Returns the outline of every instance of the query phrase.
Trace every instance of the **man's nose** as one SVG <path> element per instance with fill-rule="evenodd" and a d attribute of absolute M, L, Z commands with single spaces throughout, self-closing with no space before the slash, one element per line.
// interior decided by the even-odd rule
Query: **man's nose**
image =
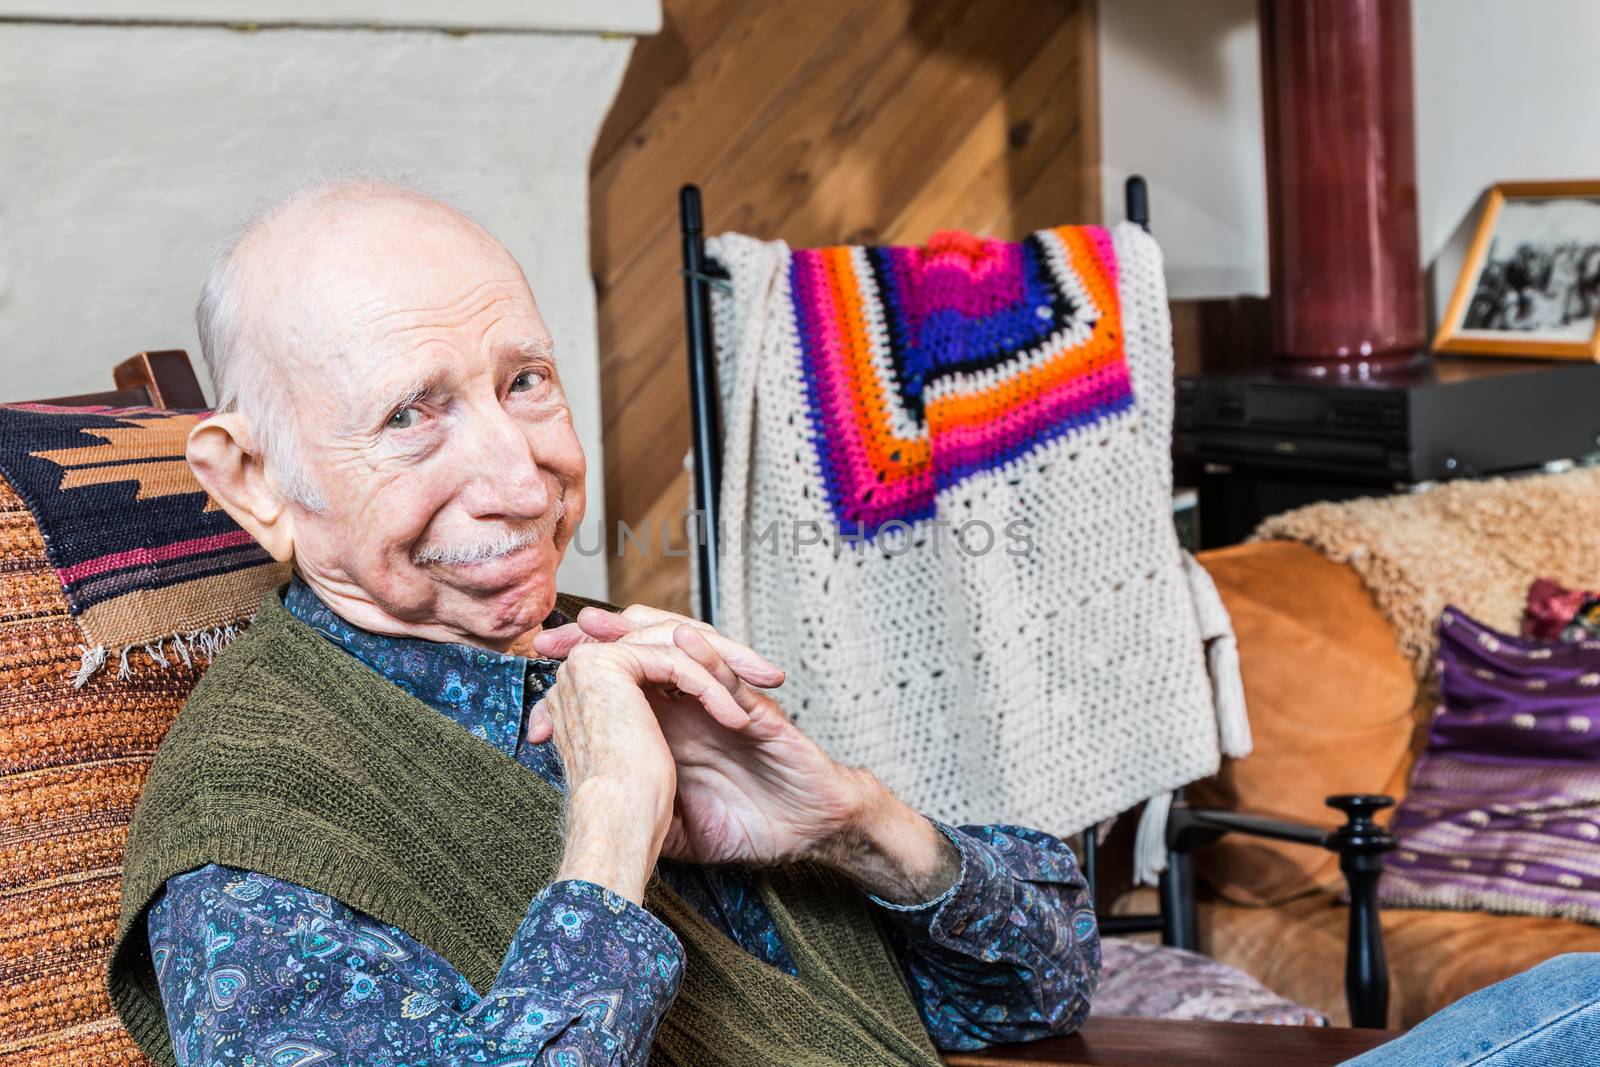
<path fill-rule="evenodd" d="M 538 463 L 529 439 L 520 426 L 502 410 L 487 414 L 472 436 L 471 455 L 462 459 L 473 473 L 464 489 L 463 502 L 474 517 L 487 518 L 533 519 L 542 516 L 553 504 L 550 480 Z"/>

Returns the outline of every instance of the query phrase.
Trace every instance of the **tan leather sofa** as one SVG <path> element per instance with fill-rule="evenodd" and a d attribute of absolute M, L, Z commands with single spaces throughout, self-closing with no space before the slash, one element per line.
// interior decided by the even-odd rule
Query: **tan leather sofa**
<path fill-rule="evenodd" d="M 1197 805 L 1254 812 L 1333 827 L 1341 820 L 1323 801 L 1337 793 L 1382 793 L 1401 798 L 1436 697 L 1418 684 L 1387 623 L 1354 571 L 1301 544 L 1260 542 L 1205 553 L 1200 556 L 1234 619 L 1254 740 L 1252 756 L 1227 763 L 1217 777 L 1190 790 Z M 1232 835 L 1196 855 L 1202 890 L 1199 945 L 1206 954 L 1249 971 L 1283 996 L 1314 1006 L 1341 1025 L 1349 1024 L 1343 987 L 1348 915 L 1337 899 L 1345 884 L 1331 852 Z M 1388 909 L 1381 916 L 1391 981 L 1390 1026 L 1410 1026 L 1458 998 L 1565 951 L 1600 951 L 1600 927 L 1562 920 L 1465 912 Z"/>

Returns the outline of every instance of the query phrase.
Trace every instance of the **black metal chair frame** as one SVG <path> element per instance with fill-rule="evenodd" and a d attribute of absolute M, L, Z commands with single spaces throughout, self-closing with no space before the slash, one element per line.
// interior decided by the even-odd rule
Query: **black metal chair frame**
<path fill-rule="evenodd" d="M 1351 899 L 1346 971 L 1346 993 L 1352 1024 L 1359 1027 L 1381 1028 L 1386 1024 L 1389 982 L 1377 904 L 1377 886 L 1385 852 L 1395 848 L 1395 838 L 1375 822 L 1373 815 L 1394 802 L 1386 796 L 1355 794 L 1328 797 L 1326 803 L 1344 813 L 1345 825 L 1329 829 L 1222 810 L 1192 807 L 1179 796 L 1172 808 L 1167 829 L 1168 864 L 1158 887 L 1159 911 L 1153 914 L 1101 916 L 1100 927 L 1107 934 L 1158 932 L 1165 944 L 1196 951 L 1199 939 L 1192 853 L 1230 833 L 1319 847 L 1338 854 Z M 697 610 L 702 621 L 717 624 L 718 580 L 718 530 L 721 442 L 710 306 L 710 286 L 722 283 L 727 274 L 706 256 L 701 191 L 693 184 L 680 189 L 682 268 L 690 383 L 695 538 L 699 581 Z M 1148 197 L 1144 179 L 1133 175 L 1126 184 L 1127 219 L 1149 229 Z M 1086 879 L 1098 898 L 1100 868 L 1095 827 L 1084 832 L 1081 859 Z"/>

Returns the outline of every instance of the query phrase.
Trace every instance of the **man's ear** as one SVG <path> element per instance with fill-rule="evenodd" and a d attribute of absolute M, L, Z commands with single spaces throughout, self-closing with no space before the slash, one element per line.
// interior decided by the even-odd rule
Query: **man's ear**
<path fill-rule="evenodd" d="M 188 435 L 186 455 L 190 467 L 209 495 L 278 562 L 292 560 L 294 543 L 294 512 L 285 500 L 275 479 L 268 475 L 263 457 L 257 451 L 248 421 L 237 412 L 219 413 L 199 423 Z"/>

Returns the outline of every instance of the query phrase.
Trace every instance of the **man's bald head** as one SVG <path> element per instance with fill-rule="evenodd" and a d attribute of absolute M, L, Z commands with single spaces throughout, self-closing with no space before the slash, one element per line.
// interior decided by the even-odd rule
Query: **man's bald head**
<path fill-rule="evenodd" d="M 368 342 L 362 328 L 400 297 L 430 282 L 428 263 L 445 269 L 465 256 L 500 260 L 502 268 L 521 274 L 514 260 L 497 240 L 463 212 L 401 181 L 360 175 L 317 180 L 285 198 L 263 202 L 213 253 L 197 302 L 196 316 L 202 354 L 214 384 L 218 410 L 244 412 L 256 434 L 258 447 L 291 499 L 316 511 L 326 502 L 301 461 L 294 430 L 295 384 L 308 364 L 325 364 Z"/>
<path fill-rule="evenodd" d="M 197 309 L 203 352 L 216 385 L 219 412 L 193 429 L 186 452 L 191 468 L 212 497 L 277 559 L 293 559 L 297 571 L 342 618 L 370 630 L 508 649 L 534 633 L 554 602 L 554 573 L 584 510 L 585 461 L 558 373 L 551 338 L 520 267 L 502 245 L 463 213 L 417 191 L 391 182 L 357 178 L 321 182 L 258 210 L 214 256 Z"/>

